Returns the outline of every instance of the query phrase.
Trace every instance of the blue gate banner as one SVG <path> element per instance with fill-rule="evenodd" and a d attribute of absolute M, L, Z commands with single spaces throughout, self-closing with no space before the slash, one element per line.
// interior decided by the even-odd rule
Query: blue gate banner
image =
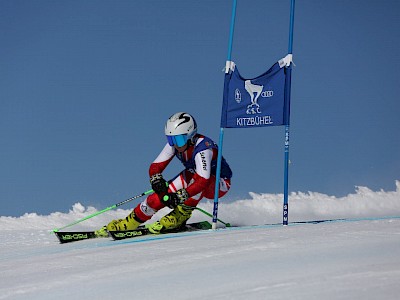
<path fill-rule="evenodd" d="M 270 69 L 263 74 L 253 79 L 246 79 L 241 76 L 236 65 L 232 61 L 229 72 L 225 73 L 223 101 L 221 120 L 221 127 L 226 128 L 248 128 L 270 126 L 288 125 L 288 114 L 284 114 L 289 107 L 289 99 L 285 99 L 285 88 L 286 68 L 282 60 L 273 65 Z"/>

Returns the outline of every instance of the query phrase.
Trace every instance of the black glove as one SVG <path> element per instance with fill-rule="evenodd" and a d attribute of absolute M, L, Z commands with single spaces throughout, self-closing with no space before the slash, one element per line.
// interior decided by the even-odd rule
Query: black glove
<path fill-rule="evenodd" d="M 189 196 L 186 190 L 185 189 L 181 189 L 174 193 L 169 193 L 164 196 L 162 200 L 163 203 L 167 206 L 171 208 L 174 208 L 180 204 L 181 204 L 186 201 L 189 197 Z"/>
<path fill-rule="evenodd" d="M 150 182 L 153 190 L 156 194 L 163 195 L 167 193 L 168 191 L 168 185 L 166 181 L 160 173 L 159 173 L 152 175 L 150 178 Z"/>

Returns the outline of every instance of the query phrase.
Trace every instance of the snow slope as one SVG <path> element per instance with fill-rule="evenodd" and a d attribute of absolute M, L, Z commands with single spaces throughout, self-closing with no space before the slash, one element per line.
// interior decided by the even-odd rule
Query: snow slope
<path fill-rule="evenodd" d="M 379 191 L 374 192 L 365 187 L 357 189 L 355 193 L 342 198 L 337 198 L 316 193 L 295 193 L 290 196 L 290 221 L 333 219 L 337 221 L 318 223 L 293 223 L 289 226 L 265 225 L 281 221 L 282 195 L 250 194 L 252 198 L 231 203 L 221 203 L 219 216 L 222 220 L 244 227 L 197 232 L 145 237 L 119 241 L 104 239 L 91 240 L 61 245 L 53 234 L 49 234 L 49 229 L 62 226 L 91 213 L 96 209 L 76 204 L 68 214 L 56 213 L 46 216 L 28 213 L 18 218 L 0 217 L 0 299 L 117 299 L 123 297 L 133 299 L 158 299 L 166 297 L 173 299 L 283 299 L 287 297 L 294 299 L 399 299 L 400 290 L 400 183 L 396 182 L 397 190 L 392 192 Z M 73 227 L 74 230 L 96 228 L 103 224 L 111 218 L 124 216 L 130 210 L 116 210 L 86 221 Z M 208 219 L 204 214 L 196 212 L 192 221 Z M 211 211 L 212 203 L 203 203 L 201 208 Z"/>

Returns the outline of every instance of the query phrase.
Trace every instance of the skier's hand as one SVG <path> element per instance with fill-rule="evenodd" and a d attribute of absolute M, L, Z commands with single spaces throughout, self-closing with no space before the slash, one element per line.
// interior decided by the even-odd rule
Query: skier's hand
<path fill-rule="evenodd" d="M 159 195 L 163 195 L 167 193 L 168 191 L 168 185 L 164 178 L 163 178 L 162 174 L 158 173 L 156 174 L 155 174 L 150 177 L 150 181 L 152 188 L 155 193 Z"/>
<path fill-rule="evenodd" d="M 186 201 L 189 197 L 189 196 L 186 190 L 185 189 L 181 189 L 174 193 L 169 193 L 165 195 L 162 199 L 162 202 L 167 206 L 171 208 L 174 208 L 180 204 L 181 204 Z"/>

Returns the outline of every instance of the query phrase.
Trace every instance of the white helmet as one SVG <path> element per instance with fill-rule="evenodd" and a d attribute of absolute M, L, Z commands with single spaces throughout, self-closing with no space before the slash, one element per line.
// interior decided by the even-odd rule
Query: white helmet
<path fill-rule="evenodd" d="M 167 121 L 165 127 L 165 135 L 167 136 L 168 142 L 171 146 L 178 145 L 176 146 L 180 147 L 184 146 L 188 141 L 192 141 L 197 132 L 197 125 L 195 120 L 190 114 L 183 112 L 178 112 L 171 116 Z"/>

